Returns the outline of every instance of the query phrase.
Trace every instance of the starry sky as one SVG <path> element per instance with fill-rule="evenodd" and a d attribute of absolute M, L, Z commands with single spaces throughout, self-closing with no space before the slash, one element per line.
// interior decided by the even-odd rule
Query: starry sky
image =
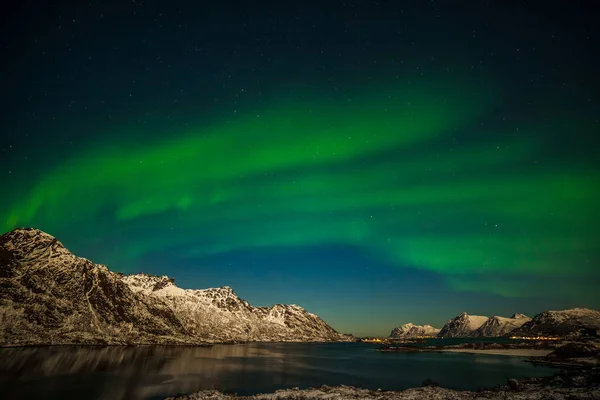
<path fill-rule="evenodd" d="M 600 45 L 598 24 L 583 2 L 467 1 L 332 1 L 321 4 L 278 2 L 198 2 L 133 0 L 67 2 L 23 1 L 2 16 L 1 30 L 2 118 L 0 136 L 0 232 L 23 226 L 37 227 L 59 238 L 72 252 L 125 273 L 142 272 L 172 276 L 182 288 L 201 288 L 228 285 L 252 304 L 296 303 L 316 313 L 340 331 L 360 335 L 386 335 L 395 326 L 409 322 L 439 326 L 462 311 L 486 315 L 506 315 L 580 306 L 600 308 L 599 216 Z"/>

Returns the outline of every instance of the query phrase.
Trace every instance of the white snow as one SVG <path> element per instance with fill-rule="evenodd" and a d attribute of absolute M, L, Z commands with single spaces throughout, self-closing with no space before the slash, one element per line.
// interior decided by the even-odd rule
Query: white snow
<path fill-rule="evenodd" d="M 1 236 L 0 248 L 9 251 L 20 261 L 10 272 L 15 275 L 9 279 L 18 283 L 6 289 L 18 293 L 31 292 L 31 285 L 37 290 L 32 296 L 48 296 L 48 300 L 58 304 L 47 311 L 60 316 L 65 322 L 59 329 L 41 322 L 28 320 L 22 312 L 23 304 L 11 300 L 0 303 L 0 344 L 72 343 L 96 343 L 100 340 L 104 343 L 189 343 L 235 341 L 348 341 L 352 339 L 338 333 L 317 316 L 296 305 L 277 305 L 270 307 L 255 307 L 239 298 L 229 286 L 199 290 L 181 289 L 170 277 L 141 274 L 127 276 L 112 272 L 105 266 L 93 263 L 72 254 L 55 237 L 33 229 L 18 229 Z M 98 318 L 98 309 L 102 309 L 106 314 Z M 127 314 L 125 321 L 119 312 L 124 310 Z M 35 279 L 19 279 L 26 275 Z M 76 293 L 73 299 L 69 298 L 70 293 Z M 155 334 L 156 330 L 164 333 L 160 335 Z M 10 315 L 10 324 L 5 318 Z"/>
<path fill-rule="evenodd" d="M 296 305 L 285 305 L 277 304 L 270 307 L 254 307 L 244 300 L 240 299 L 229 286 L 204 289 L 183 289 L 178 287 L 166 276 L 161 277 L 141 274 L 121 278 L 132 290 L 162 301 L 178 315 L 189 331 L 202 332 L 206 335 L 223 340 L 294 340 L 308 340 L 312 339 L 331 340 L 327 338 L 345 339 L 330 328 L 317 316 Z M 288 326 L 287 321 L 294 321 L 292 328 Z"/>
<path fill-rule="evenodd" d="M 440 330 L 430 325 L 426 325 L 420 326 L 410 322 L 392 330 L 390 337 L 400 338 L 403 337 L 431 336 L 434 336 L 438 334 Z"/>
<path fill-rule="evenodd" d="M 514 316 L 509 318 L 500 316 L 494 316 L 490 318 L 481 326 L 477 330 L 473 332 L 473 336 L 480 337 L 486 337 L 501 336 L 511 332 L 520 327 L 525 323 L 532 319 L 523 314 L 515 314 Z"/>
<path fill-rule="evenodd" d="M 468 315 L 469 327 L 471 330 L 475 330 L 482 326 L 489 318 L 485 316 Z"/>

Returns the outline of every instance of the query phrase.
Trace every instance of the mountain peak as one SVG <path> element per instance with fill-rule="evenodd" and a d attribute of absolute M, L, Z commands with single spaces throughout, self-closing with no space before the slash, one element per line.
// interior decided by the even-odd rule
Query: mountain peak
<path fill-rule="evenodd" d="M 43 268 L 52 261 L 62 265 L 69 265 L 78 261 L 78 265 L 82 265 L 81 261 L 89 262 L 88 260 L 74 256 L 58 239 L 53 236 L 40 230 L 32 228 L 17 228 L 0 236 L 0 248 L 1 252 L 0 261 L 3 264 L 12 264 L 26 262 L 33 263 L 39 268 Z M 6 267 L 6 265 L 0 265 L 0 267 Z"/>
<path fill-rule="evenodd" d="M 64 248 L 63 244 L 53 236 L 39 229 L 23 227 L 25 228 L 17 228 L 0 236 L 0 242 L 5 243 L 12 242 L 14 246 L 20 246 L 28 243 L 31 244 L 37 243 L 38 244 L 43 243 L 56 244 L 56 245 Z"/>
<path fill-rule="evenodd" d="M 341 335 L 317 316 L 297 306 L 291 305 L 269 308 L 255 307 L 237 297 L 230 286 L 200 290 L 183 289 L 176 286 L 173 278 L 143 273 L 128 275 L 111 271 L 106 267 L 76 256 L 68 251 L 55 237 L 37 229 L 19 228 L 0 236 L 0 283 L 10 278 L 10 284 L 0 284 L 0 314 L 9 316 L 0 325 L 0 345 L 81 344 L 191 344 L 236 340 L 253 341 L 349 341 L 348 337 Z"/>
<path fill-rule="evenodd" d="M 600 331 L 600 311 L 583 308 L 572 308 L 574 309 L 545 311 L 537 315 L 531 320 L 521 326 L 515 333 L 516 335 L 529 336 L 549 336 L 586 335 L 591 332 L 594 335 Z"/>
<path fill-rule="evenodd" d="M 522 326 L 522 325 L 531 319 L 523 314 L 514 313 L 512 317 L 509 318 L 500 316 L 494 316 L 490 318 L 469 336 L 480 337 L 493 337 L 502 336 L 507 334 Z"/>
<path fill-rule="evenodd" d="M 430 336 L 436 336 L 440 330 L 429 325 L 425 325 L 421 326 L 409 322 L 399 327 L 393 329 L 390 334 L 390 337 L 395 338 L 417 337 Z"/>
<path fill-rule="evenodd" d="M 489 319 L 487 316 L 468 315 L 465 311 L 458 316 L 448 321 L 441 329 L 439 335 L 441 337 L 469 337 Z"/>
<path fill-rule="evenodd" d="M 36 228 L 26 227 L 18 227 L 6 233 L 7 234 L 21 234 L 25 233 L 31 235 L 41 235 L 48 236 L 52 237 L 52 236 L 43 231 Z"/>

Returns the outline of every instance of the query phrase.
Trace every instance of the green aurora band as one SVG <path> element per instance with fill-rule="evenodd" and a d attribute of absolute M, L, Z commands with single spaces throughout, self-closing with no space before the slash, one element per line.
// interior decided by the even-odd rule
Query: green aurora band
<path fill-rule="evenodd" d="M 254 112 L 177 135 L 157 144 L 132 143 L 126 139 L 100 148 L 92 146 L 42 175 L 26 200 L 13 203 L 3 221 L 3 232 L 19 226 L 35 226 L 56 235 L 98 227 L 89 240 L 102 241 L 106 235 L 126 236 L 119 255 L 106 255 L 112 265 L 128 265 L 149 252 L 176 247 L 182 255 L 200 257 L 245 249 L 342 243 L 357 246 L 401 268 L 414 268 L 438 272 L 457 291 L 483 291 L 509 297 L 551 292 L 547 284 L 524 288 L 523 277 L 596 278 L 598 219 L 594 212 L 600 201 L 597 170 L 535 161 L 542 150 L 540 135 L 503 135 L 480 127 L 482 140 L 465 145 L 451 143 L 458 131 L 476 129 L 478 119 L 493 108 L 501 97 L 494 90 L 463 82 L 450 85 L 414 84 L 360 92 L 352 101 L 286 100 Z M 594 295 L 585 289 L 567 291 L 570 298 L 584 299 Z"/>

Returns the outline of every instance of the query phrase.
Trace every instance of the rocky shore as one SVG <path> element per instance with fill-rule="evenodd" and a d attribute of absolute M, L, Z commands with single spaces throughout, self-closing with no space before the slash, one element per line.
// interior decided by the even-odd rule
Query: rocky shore
<path fill-rule="evenodd" d="M 522 380 L 509 379 L 506 385 L 490 389 L 483 389 L 475 392 L 469 391 L 460 391 L 436 387 L 434 382 L 427 382 L 425 387 L 396 391 L 370 390 L 347 386 L 338 386 L 334 387 L 324 386 L 302 390 L 297 388 L 279 390 L 273 393 L 250 396 L 238 396 L 234 394 L 225 394 L 213 390 L 201 391 L 193 394 L 169 398 L 166 400 L 326 400 L 437 400 L 513 399 L 518 400 L 595 400 L 600 399 L 600 370 L 596 368 L 575 370 L 566 370 L 551 377 L 522 379 Z"/>
<path fill-rule="evenodd" d="M 298 388 L 279 390 L 273 393 L 250 396 L 238 396 L 234 394 L 225 394 L 213 390 L 201 391 L 193 394 L 168 398 L 167 400 L 319 400 L 421 400 L 466 400 L 489 399 L 542 400 L 600 400 L 600 346 L 595 343 L 571 343 L 558 347 L 556 343 L 527 343 L 497 344 L 470 343 L 453 346 L 424 347 L 404 346 L 383 346 L 380 351 L 398 352 L 443 351 L 449 348 L 466 350 L 477 349 L 481 351 L 502 350 L 523 350 L 527 351 L 549 349 L 551 353 L 543 357 L 531 357 L 528 361 L 539 364 L 544 364 L 564 368 L 553 376 L 539 378 L 509 379 L 506 385 L 493 388 L 481 389 L 477 391 L 460 391 L 438 387 L 436 383 L 430 380 L 423 381 L 424 387 L 397 391 L 372 390 L 346 386 L 310 388 L 302 390 Z"/>
<path fill-rule="evenodd" d="M 405 345 L 385 345 L 376 350 L 381 352 L 392 353 L 448 352 L 467 352 L 477 354 L 484 354 L 507 355 L 529 357 L 529 361 L 535 364 L 544 365 L 560 368 L 574 368 L 600 366 L 600 343 L 590 341 L 586 342 L 569 342 L 565 343 L 556 341 L 539 341 L 523 343 L 466 343 L 455 345 L 423 346 Z"/>
<path fill-rule="evenodd" d="M 550 366 L 560 368 L 580 369 L 595 368 L 600 366 L 600 347 L 598 344 L 590 343 L 568 343 L 567 345 L 561 346 L 545 357 L 533 357 L 528 360 L 534 364 Z"/>
<path fill-rule="evenodd" d="M 383 346 L 377 351 L 386 352 L 432 352 L 437 352 L 453 350 L 473 350 L 477 351 L 496 350 L 547 350 L 551 351 L 561 347 L 563 343 L 556 341 L 534 341 L 536 342 L 514 343 L 465 343 L 453 345 L 422 346 L 406 345 L 389 345 Z"/>
<path fill-rule="evenodd" d="M 454 345 L 420 346 L 409 344 L 393 344 L 382 346 L 376 350 L 387 353 L 411 353 L 434 352 L 453 352 L 512 356 L 533 357 L 543 357 L 548 355 L 561 345 L 556 342 L 538 341 L 540 342 L 516 343 L 466 343 Z"/>

